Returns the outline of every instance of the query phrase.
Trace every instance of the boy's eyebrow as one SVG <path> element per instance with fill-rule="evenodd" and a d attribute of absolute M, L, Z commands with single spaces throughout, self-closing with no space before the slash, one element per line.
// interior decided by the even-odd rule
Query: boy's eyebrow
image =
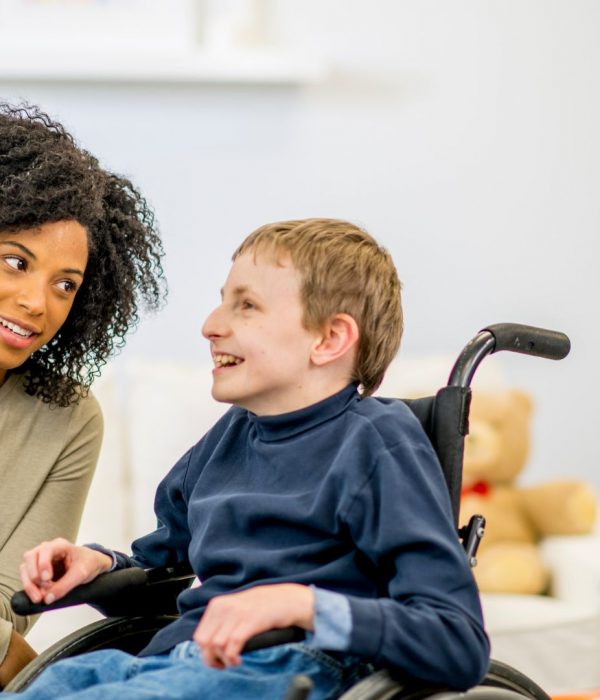
<path fill-rule="evenodd" d="M 231 290 L 231 294 L 236 297 L 247 293 L 252 290 L 246 285 L 240 285 L 235 287 Z M 222 300 L 223 298 L 225 289 L 221 287 L 220 294 Z"/>

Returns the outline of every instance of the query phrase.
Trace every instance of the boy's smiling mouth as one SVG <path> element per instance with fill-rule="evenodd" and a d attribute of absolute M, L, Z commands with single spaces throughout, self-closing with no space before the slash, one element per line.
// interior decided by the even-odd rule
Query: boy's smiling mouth
<path fill-rule="evenodd" d="M 225 367 L 235 366 L 240 364 L 244 362 L 243 358 L 238 357 L 230 354 L 218 353 L 215 352 L 212 354 L 214 363 L 216 368 Z"/>

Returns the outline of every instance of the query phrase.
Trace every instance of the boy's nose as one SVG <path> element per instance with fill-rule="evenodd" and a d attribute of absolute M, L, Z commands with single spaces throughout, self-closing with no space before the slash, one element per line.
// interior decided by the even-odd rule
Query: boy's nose
<path fill-rule="evenodd" d="M 202 327 L 202 333 L 205 338 L 209 340 L 216 337 L 220 337 L 226 334 L 224 319 L 221 306 L 219 306 L 211 312 L 205 321 Z"/>

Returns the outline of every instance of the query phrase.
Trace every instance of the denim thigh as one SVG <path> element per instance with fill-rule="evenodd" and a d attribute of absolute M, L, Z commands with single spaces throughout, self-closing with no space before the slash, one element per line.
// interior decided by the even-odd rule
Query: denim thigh
<path fill-rule="evenodd" d="M 182 642 L 168 654 L 140 658 L 115 650 L 105 650 L 85 654 L 58 662 L 50 666 L 21 694 L 4 693 L 3 699 L 28 700 L 106 700 L 115 697 L 131 700 L 204 700 L 282 700 L 294 675 L 299 674 L 309 676 L 315 685 L 309 700 L 333 700 L 354 682 L 369 673 L 370 667 L 351 655 L 325 653 L 304 644 L 284 645 L 244 654 L 241 666 L 218 670 L 204 666 L 195 642 Z"/>

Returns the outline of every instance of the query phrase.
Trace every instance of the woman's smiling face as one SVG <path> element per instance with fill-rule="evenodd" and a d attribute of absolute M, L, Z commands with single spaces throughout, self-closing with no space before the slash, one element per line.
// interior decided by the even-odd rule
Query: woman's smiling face
<path fill-rule="evenodd" d="M 7 371 L 22 365 L 31 354 L 50 341 L 64 323 L 71 309 L 77 292 L 82 283 L 88 258 L 87 233 L 81 224 L 76 221 L 69 220 L 43 224 L 36 228 L 11 232 L 0 232 L 0 385 L 5 381 Z"/>

